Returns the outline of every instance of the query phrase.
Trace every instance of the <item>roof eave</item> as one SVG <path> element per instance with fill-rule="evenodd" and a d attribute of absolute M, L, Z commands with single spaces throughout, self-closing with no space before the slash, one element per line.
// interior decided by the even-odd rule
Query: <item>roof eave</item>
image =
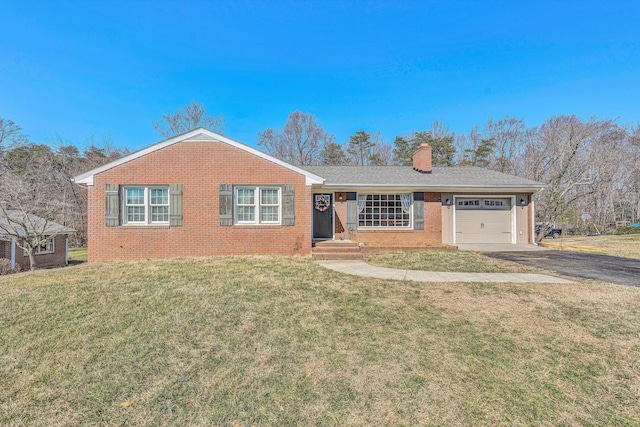
<path fill-rule="evenodd" d="M 385 189 L 389 190 L 398 189 L 412 189 L 436 192 L 452 192 L 467 191 L 476 192 L 480 191 L 503 192 L 507 191 L 512 192 L 536 192 L 540 191 L 545 187 L 541 186 L 505 185 L 496 186 L 484 185 L 458 185 L 436 186 L 428 186 L 421 184 L 410 184 L 406 185 L 394 184 L 326 184 L 322 186 L 323 189 L 340 190 L 352 190 Z"/>

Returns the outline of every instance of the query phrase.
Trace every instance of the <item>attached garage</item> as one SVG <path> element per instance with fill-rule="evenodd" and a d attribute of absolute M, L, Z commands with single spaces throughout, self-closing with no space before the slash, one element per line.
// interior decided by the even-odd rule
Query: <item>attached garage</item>
<path fill-rule="evenodd" d="M 455 197 L 455 233 L 455 243 L 516 243 L 513 229 L 514 222 L 511 197 L 492 197 Z"/>

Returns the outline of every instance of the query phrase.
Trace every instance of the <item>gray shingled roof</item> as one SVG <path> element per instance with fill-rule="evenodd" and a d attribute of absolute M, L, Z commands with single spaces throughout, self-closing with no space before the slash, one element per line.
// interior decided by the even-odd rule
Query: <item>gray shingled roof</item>
<path fill-rule="evenodd" d="M 3 229 L 15 230 L 20 237 L 24 237 L 26 235 L 26 231 L 19 224 L 24 223 L 31 224 L 30 229 L 35 230 L 39 233 L 46 235 L 51 234 L 74 234 L 75 230 L 54 222 L 48 221 L 38 216 L 31 214 L 26 214 L 27 218 L 23 218 L 23 212 L 18 210 L 7 209 L 6 214 L 0 210 L 0 236 L 7 236 L 7 232 Z"/>
<path fill-rule="evenodd" d="M 325 179 L 324 188 L 360 188 L 405 187 L 430 189 L 443 191 L 470 190 L 487 190 L 498 191 L 502 190 L 537 191 L 543 188 L 544 184 L 539 182 L 482 168 L 469 166 L 434 167 L 432 173 L 423 173 L 416 171 L 411 166 L 304 166 L 303 168 Z"/>

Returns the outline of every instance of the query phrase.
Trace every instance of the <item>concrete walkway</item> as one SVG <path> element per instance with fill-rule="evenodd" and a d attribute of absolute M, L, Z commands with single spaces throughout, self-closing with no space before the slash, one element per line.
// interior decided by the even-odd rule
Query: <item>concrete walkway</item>
<path fill-rule="evenodd" d="M 496 283 L 561 283 L 563 284 L 574 283 L 568 280 L 547 275 L 539 274 L 511 273 L 472 273 L 450 272 L 438 272 L 398 269 L 375 266 L 368 264 L 363 261 L 318 261 L 316 262 L 326 268 L 348 274 L 360 276 L 403 281 L 407 280 L 421 282 L 473 282 Z"/>

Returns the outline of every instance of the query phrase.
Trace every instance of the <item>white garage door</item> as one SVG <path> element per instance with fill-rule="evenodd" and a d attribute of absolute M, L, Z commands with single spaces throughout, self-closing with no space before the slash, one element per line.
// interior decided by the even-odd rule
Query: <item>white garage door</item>
<path fill-rule="evenodd" d="M 455 226 L 455 243 L 512 243 L 511 202 L 511 198 L 456 198 Z"/>

